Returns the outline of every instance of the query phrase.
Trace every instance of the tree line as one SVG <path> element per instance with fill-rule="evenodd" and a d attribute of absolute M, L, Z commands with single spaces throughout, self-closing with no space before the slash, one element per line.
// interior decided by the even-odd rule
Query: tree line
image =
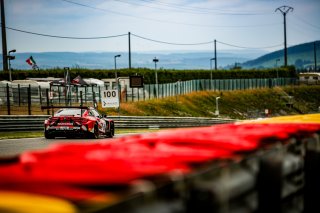
<path fill-rule="evenodd" d="M 274 78 L 278 77 L 285 78 L 292 78 L 297 77 L 297 75 L 294 67 L 290 66 L 285 68 L 258 70 L 244 70 L 240 69 L 232 70 L 185 70 L 163 69 L 157 69 L 158 83 L 171 83 L 179 80 L 182 81 L 198 79 L 210 79 L 212 74 L 212 79 L 237 79 L 268 78 Z M 54 68 L 56 69 L 34 70 L 15 70 L 11 72 L 12 78 L 14 80 L 21 80 L 29 78 L 46 78 L 48 77 L 63 78 L 65 71 L 63 68 Z M 90 69 L 76 68 L 71 68 L 69 72 L 71 80 L 79 75 L 83 78 L 94 78 L 98 79 L 115 78 L 115 70 Z M 134 68 L 130 69 L 117 69 L 117 77 L 125 77 L 133 75 L 142 75 L 144 78 L 144 83 L 149 84 L 155 84 L 155 70 L 146 68 Z M 9 80 L 9 71 L 2 71 L 0 74 L 0 80 Z"/>

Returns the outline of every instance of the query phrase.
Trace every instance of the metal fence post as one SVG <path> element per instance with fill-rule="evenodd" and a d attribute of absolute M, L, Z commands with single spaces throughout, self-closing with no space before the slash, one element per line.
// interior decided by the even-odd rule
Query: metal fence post
<path fill-rule="evenodd" d="M 81 90 L 80 93 L 80 105 L 82 108 L 83 104 L 83 99 L 82 96 L 83 98 L 82 92 Z"/>
<path fill-rule="evenodd" d="M 121 91 L 121 86 L 119 83 L 118 88 L 118 92 L 119 90 L 118 94 L 119 98 L 118 96 L 119 100 L 119 105 L 122 99 L 122 91 L 121 93 L 122 89 Z M 101 95 L 100 97 L 100 103 L 101 101 Z M 100 90 L 99 91 L 100 93 Z"/>
<path fill-rule="evenodd" d="M 28 115 L 31 115 L 31 86 L 30 83 L 27 91 L 28 93 Z"/>
<path fill-rule="evenodd" d="M 39 84 L 39 93 L 40 105 L 42 105 L 42 95 L 41 86 Z"/>
<path fill-rule="evenodd" d="M 58 86 L 58 95 L 59 105 L 61 103 L 61 99 L 60 86 Z"/>
<path fill-rule="evenodd" d="M 135 89 L 131 88 L 132 99 L 132 103 L 134 100 L 134 90 Z"/>
<path fill-rule="evenodd" d="M 99 100 L 100 104 L 102 102 L 101 99 L 101 88 L 99 85 L 98 88 Z M 122 87 L 120 85 L 117 87 Z M 120 94 L 118 94 L 119 96 L 120 98 Z M 118 90 L 121 91 L 121 90 L 122 89 Z"/>
<path fill-rule="evenodd" d="M 65 95 L 65 106 L 69 105 L 67 104 L 68 92 L 67 86 L 66 84 L 64 93 Z"/>
<path fill-rule="evenodd" d="M 19 108 L 21 105 L 21 95 L 20 88 L 20 84 L 18 84 L 18 102 Z"/>
<path fill-rule="evenodd" d="M 155 84 L 153 86 L 154 96 L 152 97 L 157 98 L 158 98 L 157 93 L 157 91 L 158 93 L 157 88 Z"/>
<path fill-rule="evenodd" d="M 125 85 L 125 97 L 126 103 L 128 100 L 127 93 L 128 89 L 128 85 Z"/>
<path fill-rule="evenodd" d="M 95 94 L 94 89 L 94 85 L 91 85 L 92 95 L 94 98 L 95 96 L 95 95 L 94 92 Z M 94 105 L 95 101 L 93 98 L 93 103 Z"/>
<path fill-rule="evenodd" d="M 175 92 L 176 98 L 176 102 L 178 102 L 178 93 L 177 88 L 178 90 L 177 84 L 176 82 L 175 87 Z"/>
<path fill-rule="evenodd" d="M 8 82 L 6 86 L 7 100 L 7 114 L 10 115 L 11 114 L 10 109 L 10 94 L 9 90 L 9 86 Z"/>
<path fill-rule="evenodd" d="M 87 87 L 85 85 L 85 102 L 87 105 Z"/>
<path fill-rule="evenodd" d="M 145 102 L 145 96 L 146 96 L 145 94 L 146 90 L 145 92 L 145 87 L 143 83 L 143 99 Z"/>
<path fill-rule="evenodd" d="M 164 95 L 164 84 L 161 84 L 162 92 L 162 98 L 166 97 Z"/>
<path fill-rule="evenodd" d="M 273 87 L 272 83 L 272 79 L 270 77 L 268 80 L 268 87 L 271 88 Z"/>
<path fill-rule="evenodd" d="M 97 107 L 96 100 L 96 96 L 94 91 L 92 91 L 93 105 L 95 109 Z"/>
<path fill-rule="evenodd" d="M 76 101 L 78 104 L 79 99 L 78 94 L 78 86 L 75 86 L 76 92 Z"/>
<path fill-rule="evenodd" d="M 46 99 L 47 107 L 49 107 L 49 89 L 46 89 Z M 47 115 L 50 115 L 49 108 L 47 110 Z"/>

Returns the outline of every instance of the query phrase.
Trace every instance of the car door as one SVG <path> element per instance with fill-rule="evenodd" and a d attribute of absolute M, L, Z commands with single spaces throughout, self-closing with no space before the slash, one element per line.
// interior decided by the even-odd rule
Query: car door
<path fill-rule="evenodd" d="M 91 109 L 90 111 L 96 119 L 98 124 L 98 127 L 99 131 L 105 133 L 106 131 L 106 122 L 103 118 L 102 120 L 102 117 L 98 111 L 94 109 Z"/>

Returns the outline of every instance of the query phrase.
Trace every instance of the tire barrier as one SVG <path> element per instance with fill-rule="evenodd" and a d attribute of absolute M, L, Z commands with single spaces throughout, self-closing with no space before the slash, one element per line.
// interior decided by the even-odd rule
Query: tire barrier
<path fill-rule="evenodd" d="M 0 210 L 11 212 L 25 212 L 26 205 L 36 213 L 43 205 L 36 202 L 25 202 L 41 197 L 42 201 L 48 203 L 48 209 L 41 208 L 41 212 L 50 212 L 50 205 L 54 208 L 62 208 L 61 212 L 104 212 L 108 213 L 123 212 L 134 213 L 151 212 L 155 213 L 228 212 L 320 212 L 318 193 L 320 189 L 319 179 L 320 151 L 320 114 L 300 116 L 292 116 L 248 122 L 216 125 L 208 127 L 200 127 L 168 130 L 102 141 L 98 143 L 78 144 L 54 144 L 43 150 L 25 152 L 17 156 L 0 160 Z M 4 196 L 7 202 L 1 202 Z"/>

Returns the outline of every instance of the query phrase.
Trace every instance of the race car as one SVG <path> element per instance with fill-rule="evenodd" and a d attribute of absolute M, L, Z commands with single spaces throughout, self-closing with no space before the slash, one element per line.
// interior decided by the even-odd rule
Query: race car
<path fill-rule="evenodd" d="M 106 115 L 101 115 L 95 108 L 91 107 L 57 107 L 52 106 L 48 107 L 42 107 L 42 109 L 55 108 L 60 108 L 55 114 L 44 121 L 44 134 L 45 138 L 50 139 L 57 137 L 68 137 L 66 138 L 83 137 L 96 139 L 101 136 L 108 137 L 114 137 L 114 122 L 112 119 L 108 119 Z"/>

